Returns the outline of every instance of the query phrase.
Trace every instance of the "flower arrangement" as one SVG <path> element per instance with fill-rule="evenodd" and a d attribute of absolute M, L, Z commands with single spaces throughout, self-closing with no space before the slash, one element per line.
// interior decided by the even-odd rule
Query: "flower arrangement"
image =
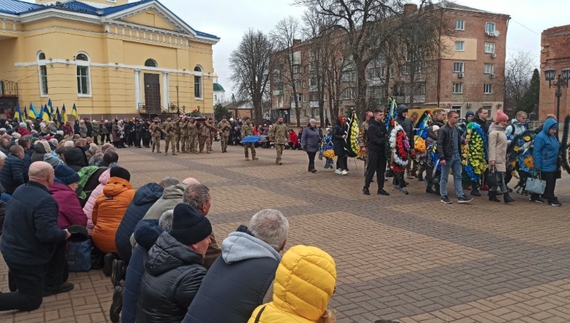
<path fill-rule="evenodd" d="M 395 123 L 395 127 L 392 129 L 390 137 L 391 159 L 391 166 L 394 173 L 404 173 L 408 163 L 409 152 L 410 147 L 408 139 L 405 132 L 401 126 Z"/>
<path fill-rule="evenodd" d="M 509 169 L 514 176 L 518 177 L 516 173 L 524 173 L 525 177 L 529 175 L 534 177 L 537 173 L 534 169 L 534 164 L 532 155 L 533 143 L 535 134 L 531 131 L 527 131 L 521 135 L 516 136 L 511 143 L 508 150 L 509 164 L 508 162 Z"/>
<path fill-rule="evenodd" d="M 422 153 L 426 153 L 426 143 L 425 139 L 417 135 L 416 135 L 414 139 L 414 148 L 417 152 Z"/>
<path fill-rule="evenodd" d="M 322 153 L 325 158 L 331 158 L 331 159 L 335 157 L 335 155 L 334 150 L 330 149 L 326 150 Z"/>
<path fill-rule="evenodd" d="M 481 128 L 477 123 L 472 122 L 467 125 L 466 140 L 467 144 L 463 145 L 461 149 L 462 151 L 462 162 L 465 167 L 465 172 L 473 182 L 479 182 L 482 175 L 488 167 L 487 162 L 487 144 L 485 136 Z"/>

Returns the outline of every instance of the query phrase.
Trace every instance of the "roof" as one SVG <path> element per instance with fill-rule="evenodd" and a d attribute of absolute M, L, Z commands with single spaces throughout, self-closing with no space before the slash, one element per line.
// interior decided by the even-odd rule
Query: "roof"
<path fill-rule="evenodd" d="M 30 3 L 19 0 L 0 0 L 0 13 L 19 15 L 27 13 L 50 9 L 54 9 L 98 16 L 106 16 L 124 11 L 128 9 L 146 4 L 152 2 L 156 3 L 161 7 L 165 9 L 168 13 L 176 18 L 183 23 L 186 27 L 195 32 L 197 36 L 214 39 L 218 40 L 220 38 L 215 35 L 199 31 L 194 29 L 190 26 L 157 0 L 142 0 L 117 6 L 110 6 L 103 8 L 98 8 L 77 0 L 62 2 L 56 2 L 55 4 L 45 5 Z"/>
<path fill-rule="evenodd" d="M 213 90 L 216 92 L 225 92 L 225 89 L 218 83 L 213 83 Z"/>
<path fill-rule="evenodd" d="M 491 12 L 480 9 L 475 8 L 458 4 L 450 1 L 444 0 L 434 4 L 432 5 L 437 8 L 450 9 L 464 11 L 468 11 L 481 13 L 494 14 L 499 14 L 497 13 Z"/>
<path fill-rule="evenodd" d="M 0 12 L 10 14 L 18 14 L 26 12 L 35 9 L 43 7 L 42 5 L 16 0 L 0 0 Z"/>

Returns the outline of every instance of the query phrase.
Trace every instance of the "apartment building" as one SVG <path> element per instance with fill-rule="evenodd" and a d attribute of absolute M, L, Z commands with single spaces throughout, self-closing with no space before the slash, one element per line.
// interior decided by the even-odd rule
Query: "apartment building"
<path fill-rule="evenodd" d="M 450 36 L 440 38 L 442 44 L 439 56 L 423 62 L 411 64 L 411 59 L 397 65 L 388 66 L 381 57 L 369 64 L 366 75 L 368 102 L 380 105 L 385 104 L 388 96 L 394 97 L 398 103 L 405 104 L 413 108 L 441 108 L 458 110 L 463 116 L 467 110 L 475 111 L 482 107 L 490 111 L 489 116 L 495 115 L 497 109 L 502 109 L 504 102 L 504 71 L 506 56 L 506 40 L 509 15 L 493 13 L 447 2 L 443 2 L 433 5 L 442 11 L 443 22 L 449 24 L 447 29 L 452 31 Z M 278 66 L 274 72 L 271 87 L 272 108 L 284 116 L 294 115 L 294 95 L 297 96 L 303 117 L 317 118 L 319 114 L 319 105 L 315 79 L 312 71 L 311 40 L 303 42 L 299 41 L 294 42 L 293 71 L 298 75 L 286 78 L 281 76 L 287 72 Z M 356 73 L 350 63 L 345 65 L 342 71 L 343 88 L 339 104 L 341 113 L 355 107 L 356 87 Z M 417 5 L 410 4 L 405 7 L 406 15 L 417 10 Z M 288 80 L 295 80 L 296 94 L 292 93 Z M 329 102 L 326 98 L 324 106 L 325 116 L 329 117 Z M 339 56 L 339 60 L 346 59 Z"/>

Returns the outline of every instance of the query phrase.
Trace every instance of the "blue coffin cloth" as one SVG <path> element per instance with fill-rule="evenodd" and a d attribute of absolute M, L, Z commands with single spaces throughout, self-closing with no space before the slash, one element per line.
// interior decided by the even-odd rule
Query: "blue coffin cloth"
<path fill-rule="evenodd" d="M 263 136 L 253 136 L 249 135 L 251 136 L 245 136 L 241 141 L 241 143 L 255 143 L 259 141 L 262 137 Z"/>

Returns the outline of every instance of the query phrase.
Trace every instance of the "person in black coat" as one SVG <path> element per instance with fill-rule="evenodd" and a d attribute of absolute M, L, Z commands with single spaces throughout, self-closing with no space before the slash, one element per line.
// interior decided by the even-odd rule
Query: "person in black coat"
<path fill-rule="evenodd" d="M 67 278 L 64 273 L 66 264 L 65 255 L 66 239 L 70 236 L 69 232 L 58 228 L 58 204 L 48 191 L 54 182 L 54 168 L 49 164 L 41 161 L 31 164 L 29 172 L 30 182 L 16 189 L 6 208 L 6 215 L 0 248 L 4 259 L 10 271 L 11 278 L 19 291 L 10 293 L 0 293 L 0 311 L 12 310 L 31 311 L 40 307 L 43 297 L 73 289 L 73 284 L 64 283 Z"/>
<path fill-rule="evenodd" d="M 363 191 L 364 195 L 370 195 L 369 188 L 376 171 L 377 176 L 378 188 L 377 194 L 380 195 L 389 196 L 389 193 L 384 190 L 384 178 L 387 161 L 386 154 L 386 148 L 388 133 L 384 121 L 384 113 L 383 109 L 376 109 L 374 112 L 374 119 L 369 119 L 369 128 L 367 134 L 368 140 L 366 144 L 366 148 L 368 153 L 368 163 L 366 171 L 366 176 Z"/>
<path fill-rule="evenodd" d="M 121 222 L 116 232 L 115 241 L 120 258 L 124 261 L 128 262 L 131 256 L 132 250 L 132 246 L 130 240 L 135 228 L 138 223 L 144 216 L 153 204 L 163 195 L 164 187 L 178 184 L 178 180 L 173 184 L 171 180 L 167 181 L 163 180 L 160 185 L 155 183 L 149 183 L 139 188 L 135 194 L 133 200 L 129 205 Z"/>
<path fill-rule="evenodd" d="M 89 118 L 85 118 L 84 120 L 87 130 L 86 136 L 88 137 L 92 137 L 93 129 L 92 123 L 91 123 Z"/>
<path fill-rule="evenodd" d="M 86 157 L 85 152 L 82 148 L 76 147 L 70 147 L 65 151 L 64 156 L 66 165 L 73 169 L 75 172 L 79 172 L 82 168 L 88 165 L 88 162 Z"/>
<path fill-rule="evenodd" d="M 212 227 L 208 219 L 187 204 L 181 203 L 174 208 L 172 228 L 169 232 L 162 233 L 148 253 L 148 258 L 145 264 L 145 272 L 140 287 L 140 293 L 137 305 L 136 323 L 177 323 L 182 321 L 198 290 L 207 271 L 202 265 L 210 240 L 209 236 L 212 232 Z"/>
<path fill-rule="evenodd" d="M 12 194 L 15 190 L 17 188 L 22 185 L 26 182 L 26 168 L 23 159 L 25 155 L 24 149 L 18 145 L 13 145 L 10 149 L 10 155 L 6 158 L 6 162 L 0 171 L 0 181 L 1 185 L 5 188 L 7 194 Z"/>
<path fill-rule="evenodd" d="M 149 128 L 151 123 L 150 120 L 146 120 L 146 121 L 142 123 L 141 128 L 141 135 L 143 143 L 143 146 L 146 148 L 150 148 L 150 142 L 151 136 Z"/>
<path fill-rule="evenodd" d="M 289 223 L 282 213 L 276 210 L 262 210 L 253 216 L 250 222 L 250 227 L 240 226 L 237 231 L 229 234 L 222 244 L 222 256 L 217 259 L 208 271 L 197 294 L 192 302 L 182 323 L 205 323 L 222 322 L 247 323 L 252 313 L 257 306 L 270 301 L 273 293 L 271 287 L 275 277 L 275 272 L 281 258 L 280 253 L 283 249 L 287 239 Z"/>
<path fill-rule="evenodd" d="M 138 148 L 142 148 L 141 145 L 142 133 L 142 129 L 143 121 L 137 118 L 135 122 L 135 130 L 134 137 L 135 135 L 134 142 L 134 146 Z"/>
<path fill-rule="evenodd" d="M 336 174 L 346 175 L 348 171 L 347 159 L 348 160 L 344 145 L 345 143 L 346 134 L 347 126 L 343 115 L 339 115 L 337 120 L 333 128 L 332 136 L 333 140 L 334 152 L 337 157 Z"/>

